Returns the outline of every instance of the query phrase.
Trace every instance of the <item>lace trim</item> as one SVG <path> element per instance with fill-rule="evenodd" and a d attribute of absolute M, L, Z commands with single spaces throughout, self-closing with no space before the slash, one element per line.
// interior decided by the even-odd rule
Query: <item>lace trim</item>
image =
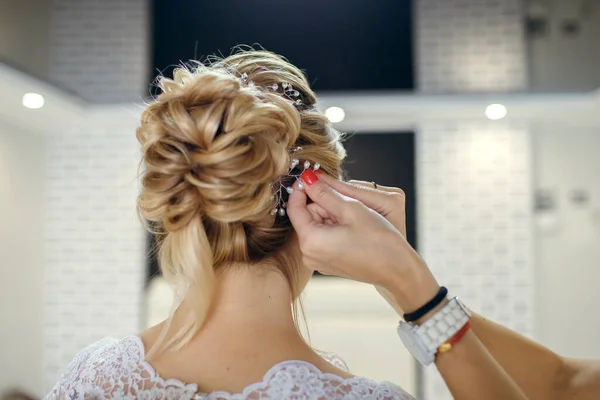
<path fill-rule="evenodd" d="M 136 360 L 140 366 L 144 368 L 150 376 L 151 380 L 153 381 L 159 382 L 165 386 L 176 386 L 179 388 L 187 390 L 193 390 L 193 394 L 197 392 L 198 388 L 196 384 L 187 384 L 175 378 L 166 379 L 162 378 L 152 366 L 152 365 L 145 360 L 145 348 L 143 342 L 139 336 L 128 336 L 121 340 L 121 342 L 125 342 L 129 340 L 133 341 L 136 345 L 138 350 L 138 356 Z"/>
<path fill-rule="evenodd" d="M 315 399 L 324 400 L 336 398 L 345 398 L 349 395 L 376 400 L 414 399 L 394 384 L 359 377 L 343 378 L 337 375 L 323 372 L 314 365 L 305 361 L 291 360 L 280 362 L 269 369 L 261 381 L 251 384 L 240 393 L 230 393 L 226 391 L 217 391 L 210 393 L 198 393 L 197 384 L 187 384 L 177 379 L 163 379 L 145 359 L 145 348 L 140 336 L 129 336 L 119 341 L 113 338 L 107 338 L 89 346 L 77 355 L 61 379 L 45 399 L 105 399 L 109 398 L 144 399 L 171 399 L 222 400 L 304 398 L 308 396 Z M 321 352 L 323 357 L 338 367 L 347 370 L 347 365 L 339 357 Z"/>
<path fill-rule="evenodd" d="M 330 353 L 321 351 L 316 351 L 319 356 L 324 359 L 337 368 L 345 372 L 350 372 L 350 369 L 346 362 L 341 357 L 334 353 Z"/>
<path fill-rule="evenodd" d="M 324 377 L 336 377 L 343 380 L 344 379 L 334 374 L 329 374 L 323 373 L 314 365 L 305 361 L 297 360 L 287 360 L 276 364 L 267 371 L 263 377 L 262 381 L 250 385 L 246 389 L 255 385 L 260 385 L 266 383 L 278 370 L 289 364 L 301 364 L 314 369 L 313 373 L 316 372 Z M 139 351 L 139 363 L 151 376 L 152 381 L 163 379 L 149 363 L 145 359 L 145 348 L 143 342 L 139 336 L 128 336 L 121 340 L 124 342 L 131 339 L 137 346 Z M 318 354 L 327 361 L 336 367 L 346 372 L 350 372 L 348 365 L 342 358 L 335 354 L 319 351 Z M 183 388 L 188 389 L 192 389 L 197 392 L 197 384 L 187 384 L 179 380 L 173 378 L 168 380 L 164 380 L 165 385 L 179 385 Z M 239 394 L 234 394 L 224 391 L 216 391 L 221 395 L 235 396 Z M 205 393 L 200 393 L 196 396 L 205 396 L 210 395 Z"/>
<path fill-rule="evenodd" d="M 197 392 L 197 384 L 187 384 L 174 378 L 164 380 L 156 371 L 145 359 L 145 347 L 142 340 L 139 336 L 129 336 L 122 339 L 122 343 L 130 339 L 137 345 L 139 353 L 138 363 L 148 372 L 152 381 L 160 380 L 164 382 L 165 386 L 170 385 L 177 385 L 184 389 L 192 389 Z M 276 364 L 267 371 L 263 377 L 262 381 L 250 385 L 246 389 L 255 385 L 260 385 L 265 383 L 280 369 L 287 365 L 300 364 L 310 367 L 317 373 L 327 378 L 336 377 L 342 380 L 344 379 L 334 374 L 323 373 L 314 365 L 305 361 L 297 360 L 287 360 Z M 350 372 L 348 365 L 342 358 L 335 354 L 319 351 L 318 354 L 324 359 L 336 367 L 346 372 Z M 222 395 L 226 394 L 229 396 L 239 395 L 223 391 L 216 391 Z M 204 396 L 209 395 L 206 393 L 199 393 L 198 396 Z M 365 380 L 367 378 L 359 378 Z"/>
<path fill-rule="evenodd" d="M 282 392 L 274 395 L 281 395 L 288 394 L 292 386 L 299 387 L 296 383 L 289 385 L 270 385 L 279 378 L 285 378 L 289 374 L 302 381 L 313 385 L 316 381 L 321 381 L 320 390 L 330 395 L 336 395 L 348 394 L 366 396 L 370 399 L 376 400 L 409 400 L 414 399 L 400 388 L 390 382 L 378 382 L 369 378 L 359 377 L 344 378 L 331 373 L 324 373 L 314 365 L 308 362 L 299 360 L 287 360 L 274 365 L 264 376 L 262 381 L 249 385 L 240 393 L 232 393 L 225 391 L 216 391 L 209 394 L 197 394 L 193 400 L 235 400 L 254 399 L 256 395 L 267 392 L 273 395 L 269 390 L 280 388 Z M 330 399 L 335 397 L 326 397 L 322 400 Z"/>

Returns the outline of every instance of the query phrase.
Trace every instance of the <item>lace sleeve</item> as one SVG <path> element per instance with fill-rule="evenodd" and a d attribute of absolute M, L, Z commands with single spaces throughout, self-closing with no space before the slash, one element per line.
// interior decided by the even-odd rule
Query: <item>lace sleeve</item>
<path fill-rule="evenodd" d="M 45 396 L 43 400 L 70 400 L 82 398 L 105 398 L 103 389 L 102 396 L 98 396 L 99 393 L 83 393 L 81 385 L 77 384 L 82 380 L 87 365 L 92 355 L 101 348 L 114 344 L 117 340 L 112 338 L 105 338 L 88 346 L 79 352 L 70 363 L 65 372 L 50 392 Z"/>
<path fill-rule="evenodd" d="M 157 400 L 192 399 L 197 391 L 197 386 L 193 384 L 185 384 L 175 379 L 162 379 L 150 365 L 144 359 L 144 347 L 139 337 L 128 337 L 121 340 L 110 338 L 104 339 L 87 347 L 76 356 L 56 385 L 43 400 L 84 400 L 91 399 L 96 400 L 117 399 L 136 400 L 141 398 Z"/>

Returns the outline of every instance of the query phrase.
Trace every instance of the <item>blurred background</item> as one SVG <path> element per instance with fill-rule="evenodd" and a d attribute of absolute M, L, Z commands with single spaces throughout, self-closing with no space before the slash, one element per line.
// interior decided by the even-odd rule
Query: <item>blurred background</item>
<path fill-rule="evenodd" d="M 286 57 L 306 71 L 321 100 L 320 106 L 337 128 L 350 133 L 346 169 L 350 177 L 403 187 L 408 195 L 408 236 L 443 283 L 475 310 L 568 356 L 600 359 L 600 319 L 598 315 L 600 271 L 600 61 L 600 0 L 235 0 L 0 0 L 0 363 L 0 393 L 16 388 L 38 398 L 49 390 L 78 350 L 102 337 L 131 335 L 165 317 L 172 297 L 148 256 L 149 240 L 135 215 L 139 148 L 134 134 L 143 101 L 150 97 L 150 83 L 159 71 L 168 74 L 175 64 L 214 53 L 227 55 L 235 44 L 259 44 Z M 371 287 L 317 275 L 308 286 L 305 301 L 313 346 L 342 355 L 355 373 L 395 382 L 422 399 L 450 399 L 434 368 L 420 370 L 394 333 L 398 318 Z"/>

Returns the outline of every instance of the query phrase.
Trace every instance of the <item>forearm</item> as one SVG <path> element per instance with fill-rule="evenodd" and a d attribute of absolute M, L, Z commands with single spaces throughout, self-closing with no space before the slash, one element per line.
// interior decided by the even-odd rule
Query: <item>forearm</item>
<path fill-rule="evenodd" d="M 600 360 L 577 360 L 563 358 L 545 347 L 481 316 L 474 314 L 471 321 L 473 331 L 496 360 L 521 388 L 531 400 L 597 400 L 600 396 Z"/>
<path fill-rule="evenodd" d="M 502 326 L 475 314 L 470 321 L 475 338 L 475 343 L 466 345 L 463 350 L 479 360 L 486 368 L 471 372 L 471 365 L 466 358 L 457 357 L 459 366 L 452 370 L 451 363 L 445 364 L 445 359 L 453 359 L 450 354 L 442 356 L 438 367 L 449 387 L 455 391 L 460 389 L 460 371 L 464 368 L 468 375 L 482 373 L 489 374 L 501 384 L 506 380 L 500 375 L 509 375 L 509 381 L 516 383 L 529 399 L 549 400 L 576 399 L 580 400 L 597 399 L 600 392 L 600 361 L 590 361 L 566 360 L 544 347 Z M 401 276 L 390 276 L 389 286 L 377 289 L 402 316 L 402 311 L 415 310 L 431 299 L 440 287 L 432 274 L 415 251 L 409 248 L 407 253 L 401 255 L 401 259 L 407 260 L 408 267 Z M 479 383 L 474 387 L 472 383 L 467 383 L 467 387 L 478 388 Z M 484 347 L 484 355 L 479 347 Z M 460 397 L 454 392 L 456 398 L 470 398 Z M 468 339 L 466 344 L 474 340 Z M 490 365 L 489 358 L 493 361 Z M 498 368 L 503 372 L 498 373 Z"/>
<path fill-rule="evenodd" d="M 568 392 L 573 371 L 567 366 L 562 358 L 548 349 L 500 325 L 488 320 L 481 316 L 474 314 L 471 320 L 472 330 L 494 358 L 522 389 L 531 400 L 547 400 L 573 398 L 568 396 Z"/>
<path fill-rule="evenodd" d="M 473 314 L 471 321 L 472 329 L 478 340 L 482 344 L 497 363 L 512 379 L 521 389 L 530 400 L 553 400 L 596 400 L 600 392 L 600 360 L 572 360 L 563 358 L 545 347 L 479 315 Z M 423 299 L 414 296 L 417 302 L 407 306 L 414 308 L 419 304 L 423 303 Z M 458 378 L 448 376 L 446 381 L 449 385 Z M 432 289 L 428 289 L 425 298 L 431 298 Z M 397 311 L 402 308 L 396 304 Z"/>
<path fill-rule="evenodd" d="M 453 397 L 458 400 L 484 399 L 497 400 L 527 399 L 525 395 L 513 380 L 498 364 L 482 344 L 473 332 L 469 332 L 451 351 L 437 356 L 436 365 Z"/>
<path fill-rule="evenodd" d="M 496 361 L 474 333 L 470 331 L 449 351 L 443 354 L 438 354 L 435 362 L 438 369 L 454 398 L 458 400 L 497 400 L 527 399 L 525 394 Z M 432 298 L 439 289 L 439 286 L 428 270 L 417 269 L 413 275 L 404 274 L 402 282 L 392 279 L 384 292 L 384 297 L 391 298 L 392 304 L 396 310 L 416 310 Z M 423 323 L 447 303 L 447 300 L 416 322 L 418 324 Z"/>

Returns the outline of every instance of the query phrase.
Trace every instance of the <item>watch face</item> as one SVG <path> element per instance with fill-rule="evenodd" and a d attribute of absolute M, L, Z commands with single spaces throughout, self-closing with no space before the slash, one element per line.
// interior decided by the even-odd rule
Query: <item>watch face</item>
<path fill-rule="evenodd" d="M 401 323 L 398 327 L 398 334 L 404 345 L 417 361 L 423 365 L 429 365 L 434 362 L 436 356 L 427 349 L 413 330 L 411 325 L 405 323 Z"/>

